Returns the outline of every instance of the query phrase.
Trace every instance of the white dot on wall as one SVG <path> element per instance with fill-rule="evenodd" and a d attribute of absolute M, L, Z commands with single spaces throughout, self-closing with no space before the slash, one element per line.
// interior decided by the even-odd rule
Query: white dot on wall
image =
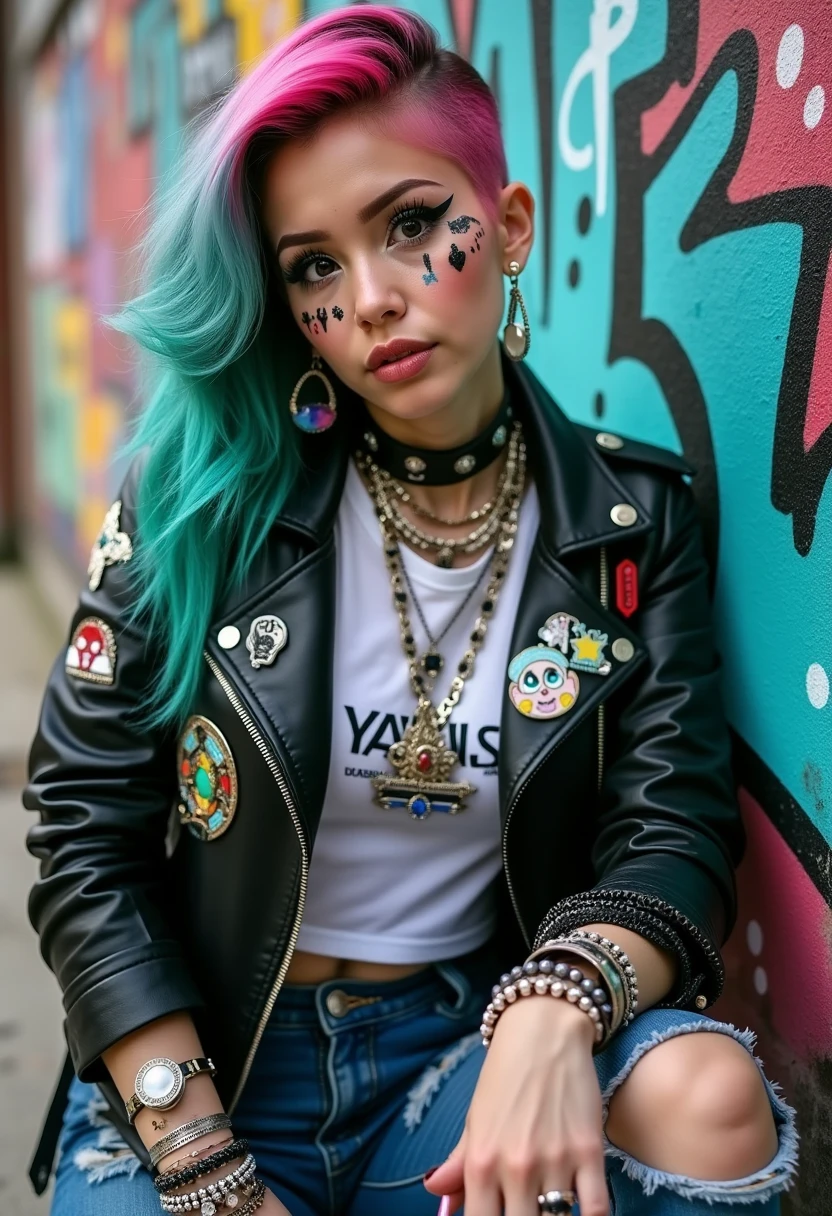
<path fill-rule="evenodd" d="M 783 33 L 778 49 L 776 63 L 776 77 L 779 85 L 785 89 L 792 88 L 801 70 L 804 51 L 804 37 L 802 27 L 798 24 L 792 24 Z"/>
<path fill-rule="evenodd" d="M 748 947 L 751 953 L 755 956 L 759 956 L 762 951 L 763 945 L 763 932 L 759 923 L 755 920 L 751 920 L 747 926 L 746 934 Z"/>
<path fill-rule="evenodd" d="M 815 85 L 809 92 L 806 98 L 803 117 L 805 126 L 811 130 L 818 125 L 823 114 L 825 105 L 825 91 L 821 85 Z"/>
<path fill-rule="evenodd" d="M 765 995 L 768 989 L 768 979 L 766 971 L 763 967 L 759 966 L 754 969 L 754 975 L 753 979 L 756 992 L 761 996 Z"/>
<path fill-rule="evenodd" d="M 812 663 L 807 670 L 806 677 L 806 688 L 808 699 L 814 708 L 823 709 L 829 700 L 830 690 L 829 676 L 821 664 L 817 663 Z"/>

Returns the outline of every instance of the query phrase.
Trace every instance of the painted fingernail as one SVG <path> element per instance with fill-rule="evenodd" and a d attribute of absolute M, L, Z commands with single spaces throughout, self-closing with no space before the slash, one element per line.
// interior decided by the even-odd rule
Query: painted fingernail
<path fill-rule="evenodd" d="M 451 1197 L 447 1195 L 441 1199 L 438 1211 L 437 1216 L 451 1216 Z"/>
<path fill-rule="evenodd" d="M 432 1167 L 424 1173 L 423 1177 L 423 1181 L 427 1181 L 439 1169 L 439 1165 Z"/>

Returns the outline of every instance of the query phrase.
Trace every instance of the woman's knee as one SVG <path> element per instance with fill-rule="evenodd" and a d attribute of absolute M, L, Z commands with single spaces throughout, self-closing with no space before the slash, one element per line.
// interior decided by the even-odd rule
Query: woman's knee
<path fill-rule="evenodd" d="M 743 1046 L 730 1036 L 719 1032 L 699 1032 L 676 1036 L 656 1046 L 643 1057 L 611 1100 L 606 1132 L 613 1145 L 657 1169 L 704 1179 L 725 1180 L 747 1176 L 765 1167 L 777 1153 L 777 1134 L 766 1089 L 757 1065 Z"/>

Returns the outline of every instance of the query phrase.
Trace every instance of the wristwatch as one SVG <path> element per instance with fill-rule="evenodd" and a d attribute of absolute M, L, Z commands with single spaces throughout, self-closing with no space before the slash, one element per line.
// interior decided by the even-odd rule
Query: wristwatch
<path fill-rule="evenodd" d="M 179 1064 L 168 1058 L 155 1058 L 146 1062 L 139 1070 L 136 1077 L 134 1094 L 125 1104 L 128 1119 L 131 1124 L 140 1110 L 145 1107 L 165 1111 L 175 1106 L 181 1099 L 186 1081 L 202 1072 L 214 1076 L 216 1072 L 213 1062 L 207 1058 L 194 1058 Z"/>

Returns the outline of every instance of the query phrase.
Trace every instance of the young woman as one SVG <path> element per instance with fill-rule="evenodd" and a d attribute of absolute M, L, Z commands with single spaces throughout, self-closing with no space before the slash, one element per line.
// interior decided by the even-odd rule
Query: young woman
<path fill-rule="evenodd" d="M 684 462 L 670 452 L 572 424 L 522 362 L 532 338 L 519 280 L 533 244 L 533 197 L 508 179 L 494 100 L 480 77 L 409 12 L 359 5 L 302 25 L 229 94 L 192 142 L 177 182 L 159 206 L 147 243 L 148 286 L 118 323 L 157 359 L 159 380 L 140 422 L 136 457 L 95 547 L 68 649 L 51 675 L 25 802 L 41 814 L 29 844 L 43 864 L 30 912 L 64 993 L 72 1085 L 56 1099 L 50 1127 L 63 1123 L 54 1216 L 147 1216 L 161 1210 L 323 1216 L 464 1211 L 470 1216 L 580 1211 L 583 1216 L 725 1212 L 741 1203 L 774 1214 L 794 1172 L 794 1121 L 750 1054 L 751 1036 L 704 1016 L 723 984 L 719 947 L 734 919 L 733 868 L 741 848 L 698 529 Z M 33 1174 L 44 1186 L 54 1137 L 46 1134 Z"/>

